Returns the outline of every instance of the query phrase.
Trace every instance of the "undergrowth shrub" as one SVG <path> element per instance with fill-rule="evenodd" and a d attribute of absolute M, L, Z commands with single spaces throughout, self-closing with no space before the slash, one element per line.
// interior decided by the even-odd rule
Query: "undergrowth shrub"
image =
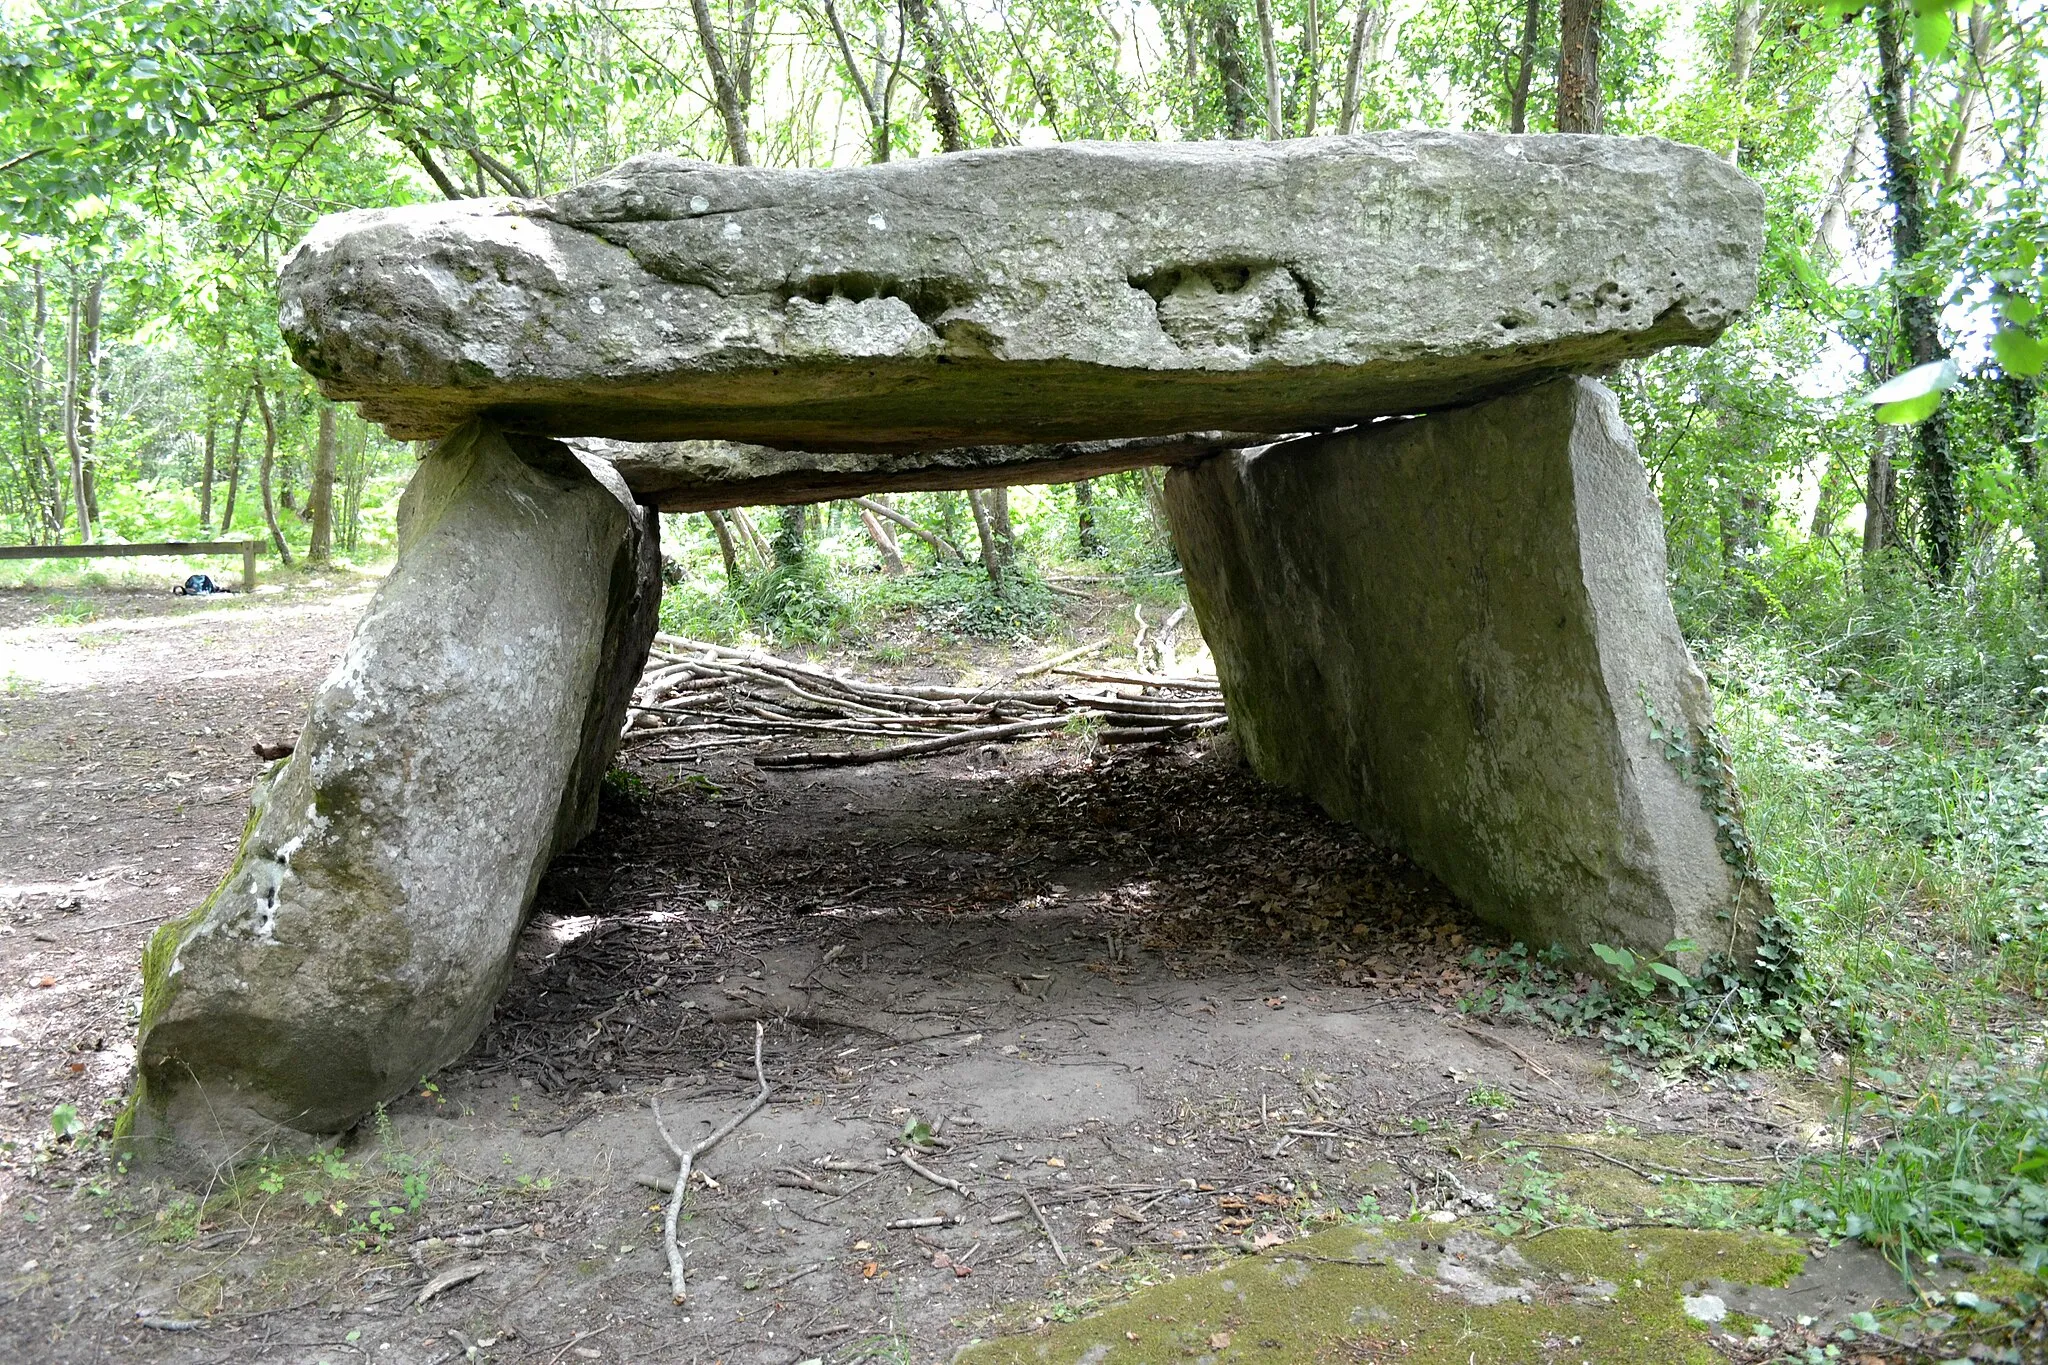
<path fill-rule="evenodd" d="M 2015 1257 L 2029 1273 L 2048 1269 L 2048 1070 L 2037 1064 L 2030 1070 L 2007 1070 L 1994 1065 L 1951 1072 L 1904 1102 L 1892 1097 L 1902 1078 L 1886 1070 L 1868 1075 L 1877 1088 L 1858 1089 L 1853 1073 L 1845 1083 L 1843 1134 L 1852 1116 L 1860 1127 L 1884 1129 L 1881 1139 L 1852 1145 L 1846 1141 L 1804 1162 L 1793 1179 L 1767 1193 L 1764 1208 L 1780 1225 L 1861 1240 L 1879 1249 L 1908 1274 L 1928 1257 L 1954 1249 Z"/>

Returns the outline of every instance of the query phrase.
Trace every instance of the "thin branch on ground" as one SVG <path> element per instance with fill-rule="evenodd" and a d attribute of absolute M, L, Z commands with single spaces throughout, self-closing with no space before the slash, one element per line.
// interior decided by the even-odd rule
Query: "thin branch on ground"
<path fill-rule="evenodd" d="M 653 1103 L 653 1112 L 657 1128 L 666 1144 L 679 1161 L 675 1183 L 666 1209 L 664 1225 L 664 1247 L 670 1272 L 673 1300 L 678 1306 L 685 1301 L 686 1279 L 678 1237 L 679 1216 L 695 1161 L 710 1151 L 767 1104 L 771 1092 L 763 1069 L 764 1028 L 758 1021 L 755 1026 L 754 1064 L 759 1091 L 749 1105 L 709 1135 L 690 1147 L 684 1149 L 671 1135 L 661 1113 L 658 1096 Z"/>

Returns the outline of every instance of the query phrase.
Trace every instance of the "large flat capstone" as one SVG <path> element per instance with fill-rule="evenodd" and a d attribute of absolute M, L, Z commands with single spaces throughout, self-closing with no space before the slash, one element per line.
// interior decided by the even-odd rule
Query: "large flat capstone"
<path fill-rule="evenodd" d="M 627 697 L 653 635 L 659 588 L 658 519 L 634 503 L 616 473 L 549 440 L 514 439 L 477 424 L 455 433 L 423 462 L 401 502 L 399 557 L 315 701 L 295 754 L 260 784 L 235 864 L 205 905 L 158 931 L 147 951 L 132 1140 L 173 1163 L 213 1165 L 340 1130 L 467 1050 L 485 1023 L 509 973 L 518 932 L 546 862 L 592 827 L 598 786 L 617 744 Z"/>
<path fill-rule="evenodd" d="M 396 437 L 438 438 L 478 413 L 516 431 L 643 440 L 723 439 L 829 453 L 1045 443 L 1205 431 L 1296 432 L 1463 403 L 1679 343 L 1707 343 L 1752 302 L 1763 236 L 1761 192 L 1715 155 L 1658 139 L 1405 132 L 1275 143 L 1079 144 L 973 152 L 909 162 L 820 171 L 739 168 L 646 155 L 549 200 L 459 202 L 340 214 L 324 219 L 282 267 L 282 327 L 295 357 L 332 399 L 353 401 Z"/>

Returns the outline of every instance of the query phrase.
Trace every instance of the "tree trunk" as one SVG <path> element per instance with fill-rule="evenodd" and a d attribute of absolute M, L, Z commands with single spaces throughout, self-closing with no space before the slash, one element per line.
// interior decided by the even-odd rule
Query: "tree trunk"
<path fill-rule="evenodd" d="M 102 520 L 97 498 L 96 444 L 100 374 L 99 358 L 102 312 L 103 278 L 95 277 L 85 295 L 81 316 L 78 366 L 79 370 L 76 428 L 81 464 L 83 504 L 87 519 L 97 529 Z"/>
<path fill-rule="evenodd" d="M 823 9 L 829 23 L 846 72 L 855 89 L 869 120 L 871 135 L 871 160 L 876 163 L 887 162 L 890 152 L 888 119 L 871 83 L 863 76 L 842 21 L 832 0 L 823 0 Z"/>
<path fill-rule="evenodd" d="M 903 528 L 931 546 L 939 563 L 948 562 L 965 565 L 965 557 L 961 550 L 949 539 L 926 528 L 902 513 L 874 499 L 858 498 L 853 501 L 858 508 Z M 954 495 L 942 492 L 941 498 L 949 499 Z M 945 505 L 950 510 L 951 504 L 949 500 Z"/>
<path fill-rule="evenodd" d="M 1897 0 L 1880 0 L 1874 12 L 1881 69 L 1878 128 L 1884 151 L 1884 191 L 1894 210 L 1891 228 L 1894 290 L 1904 346 L 1913 367 L 1947 359 L 1947 349 L 1941 340 L 1936 300 L 1913 285 L 1907 270 L 1926 246 L 1926 189 L 1911 139 L 1906 57 L 1900 43 L 1904 15 Z M 1960 506 L 1946 404 L 1915 428 L 1915 481 L 1920 485 L 1923 531 L 1933 571 L 1943 583 L 1952 579 L 1960 552 Z"/>
<path fill-rule="evenodd" d="M 222 536 L 231 531 L 234 520 L 241 467 L 241 454 L 246 421 L 251 401 L 251 391 L 244 388 L 231 436 L 229 459 L 228 482 L 219 530 Z"/>
<path fill-rule="evenodd" d="M 1602 105 L 1599 70 L 1603 0 L 1561 0 L 1560 51 L 1557 85 L 1555 126 L 1559 133 L 1597 134 L 1602 131 Z"/>
<path fill-rule="evenodd" d="M 265 520 L 281 563 L 288 568 L 292 563 L 290 549 L 280 531 L 276 515 L 272 481 L 277 443 L 277 428 L 266 390 L 259 381 L 255 390 L 255 399 L 264 427 L 264 447 L 259 467 L 259 483 L 261 503 Z"/>
<path fill-rule="evenodd" d="M 45 437 L 45 406 L 48 378 L 47 338 L 48 318 L 47 286 L 39 264 L 31 266 L 32 290 L 32 314 L 25 429 L 30 458 L 37 468 L 42 493 L 39 502 L 39 518 L 45 532 L 53 541 L 60 536 L 65 516 L 66 497 Z"/>
<path fill-rule="evenodd" d="M 770 545 L 775 565 L 779 568 L 794 569 L 803 565 L 810 556 L 810 546 L 806 531 L 807 508 L 799 503 L 779 509 L 776 532 Z"/>
<path fill-rule="evenodd" d="M 1542 18 L 1542 0 L 1525 0 L 1523 24 L 1517 51 L 1516 80 L 1511 99 L 1509 132 L 1524 135 L 1527 131 L 1527 108 L 1532 86 Z"/>
<path fill-rule="evenodd" d="M 1351 135 L 1355 130 L 1360 101 L 1360 90 L 1367 46 L 1376 39 L 1378 24 L 1376 5 L 1382 0 L 1359 0 L 1359 8 L 1355 18 L 1347 57 L 1338 131 L 1340 135 Z"/>
<path fill-rule="evenodd" d="M 988 508 L 985 503 L 986 490 L 969 490 L 968 497 L 975 523 L 985 573 L 999 594 L 1004 591 L 1003 562 L 997 546 Z"/>
<path fill-rule="evenodd" d="M 1319 0 L 1307 0 L 1304 39 L 1303 61 L 1306 69 L 1303 127 L 1303 136 L 1315 136 L 1318 124 L 1319 74 L 1318 66 L 1321 18 Z"/>
<path fill-rule="evenodd" d="M 1957 127 L 1949 146 L 1945 167 L 1944 186 L 1954 186 L 1960 179 L 1979 93 L 1990 56 L 1991 38 L 1989 7 L 1980 3 L 1969 12 L 1968 26 L 1971 48 L 1971 61 L 1962 73 L 1962 85 L 1957 116 Z"/>
<path fill-rule="evenodd" d="M 734 164 L 743 166 L 752 165 L 747 132 L 746 107 L 741 87 L 718 40 L 707 0 L 692 0 L 692 9 L 701 49 L 712 79 L 714 97 L 727 135 L 729 150 Z M 750 44 L 735 43 L 736 55 L 751 59 Z"/>
<path fill-rule="evenodd" d="M 718 543 L 727 583 L 732 586 L 741 580 L 732 534 L 722 513 L 716 509 L 709 509 L 704 514 L 712 528 Z"/>
<path fill-rule="evenodd" d="M 199 487 L 201 533 L 210 533 L 212 521 L 212 495 L 216 472 L 216 459 L 218 428 L 218 415 L 215 395 L 209 391 L 205 403 L 205 425 L 202 472 Z"/>
<path fill-rule="evenodd" d="M 1730 97 L 1734 104 L 1735 129 L 1728 157 L 1731 164 L 1739 164 L 1747 87 L 1759 36 L 1761 13 L 1760 0 L 1737 0 L 1732 20 L 1729 60 L 1727 73 Z"/>
<path fill-rule="evenodd" d="M 739 529 L 758 570 L 766 571 L 773 562 L 772 553 L 767 542 L 744 509 L 737 507 L 725 510 L 732 525 Z"/>
<path fill-rule="evenodd" d="M 1249 75 L 1244 59 L 1236 15 L 1228 0 L 1209 0 L 1209 39 L 1213 60 L 1221 81 L 1227 138 L 1242 141 L 1250 136 L 1251 101 Z"/>
<path fill-rule="evenodd" d="M 968 146 L 954 93 L 944 67 L 944 48 L 930 12 L 929 0 L 901 0 L 904 22 L 917 41 L 923 65 L 923 85 L 933 121 L 940 138 L 942 150 L 949 153 L 966 150 Z"/>
<path fill-rule="evenodd" d="M 896 542 L 873 512 L 861 507 L 859 513 L 863 526 L 881 558 L 884 574 L 889 577 L 901 577 L 905 572 L 905 565 Z"/>
<path fill-rule="evenodd" d="M 2040 386 L 2039 380 L 2003 373 L 1998 382 L 2000 395 L 2004 400 L 2003 424 L 2007 442 L 2013 452 L 2015 464 L 2022 477 L 2025 504 L 2028 510 L 2026 533 L 2033 546 L 2039 593 L 2048 599 L 2048 486 L 2044 486 L 2037 445 L 2026 438 L 2033 434 L 2034 409 Z"/>
<path fill-rule="evenodd" d="M 1891 457 L 1895 428 L 1887 426 L 1880 429 L 1877 443 L 1870 455 L 1865 494 L 1866 513 L 1863 534 L 1863 556 L 1866 567 L 1866 586 L 1870 586 L 1869 570 L 1891 545 L 1895 537 L 1896 474 Z"/>
<path fill-rule="evenodd" d="M 1283 120 L 1281 80 L 1270 0 L 1256 0 L 1256 11 L 1265 84 L 1266 108 L 1266 136 L 1268 140 L 1277 140 L 1285 136 L 1285 128 Z"/>
<path fill-rule="evenodd" d="M 81 301 L 75 289 L 71 297 L 66 330 L 63 411 L 63 424 L 69 463 L 70 495 L 77 515 L 79 543 L 90 543 L 92 536 L 85 490 L 84 453 L 80 438 L 79 409 L 79 364 L 81 312 Z"/>
<path fill-rule="evenodd" d="M 1083 480 L 1074 484 L 1076 532 L 1077 543 L 1083 557 L 1089 559 L 1102 558 L 1103 548 L 1098 529 L 1091 481 Z"/>
<path fill-rule="evenodd" d="M 335 414 L 333 404 L 322 402 L 319 408 L 317 437 L 307 505 L 310 530 L 307 561 L 310 566 L 324 568 L 331 564 L 332 543 L 333 495 L 336 461 Z"/>

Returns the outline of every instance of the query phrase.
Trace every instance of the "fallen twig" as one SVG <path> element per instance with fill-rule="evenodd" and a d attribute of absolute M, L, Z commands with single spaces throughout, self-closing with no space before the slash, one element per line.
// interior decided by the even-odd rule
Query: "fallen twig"
<path fill-rule="evenodd" d="M 422 1306 L 435 1297 L 482 1275 L 487 1267 L 482 1261 L 476 1261 L 453 1267 L 433 1277 L 420 1291 L 412 1303 L 415 1308 Z"/>
<path fill-rule="evenodd" d="M 939 1174 L 918 1162 L 906 1151 L 899 1151 L 896 1158 L 908 1169 L 939 1186 L 951 1190 L 969 1200 L 975 1198 L 974 1194 L 958 1181 Z"/>
<path fill-rule="evenodd" d="M 709 1135 L 689 1148 L 681 1147 L 670 1134 L 660 1112 L 658 1096 L 653 1103 L 653 1113 L 658 1130 L 679 1163 L 664 1222 L 664 1247 L 670 1272 L 673 1299 L 676 1304 L 684 1303 L 686 1288 L 685 1274 L 677 1231 L 682 1202 L 686 1193 L 694 1161 L 714 1148 L 767 1103 L 771 1092 L 763 1068 L 764 1029 L 761 1023 L 755 1022 L 754 1063 L 759 1092 L 747 1107 Z"/>
<path fill-rule="evenodd" d="M 1020 1190 L 1020 1194 L 1034 1215 L 1045 1234 L 1062 1268 L 1070 1267 L 1071 1263 L 1067 1254 L 1061 1245 L 1043 1209 L 1028 1190 Z"/>

